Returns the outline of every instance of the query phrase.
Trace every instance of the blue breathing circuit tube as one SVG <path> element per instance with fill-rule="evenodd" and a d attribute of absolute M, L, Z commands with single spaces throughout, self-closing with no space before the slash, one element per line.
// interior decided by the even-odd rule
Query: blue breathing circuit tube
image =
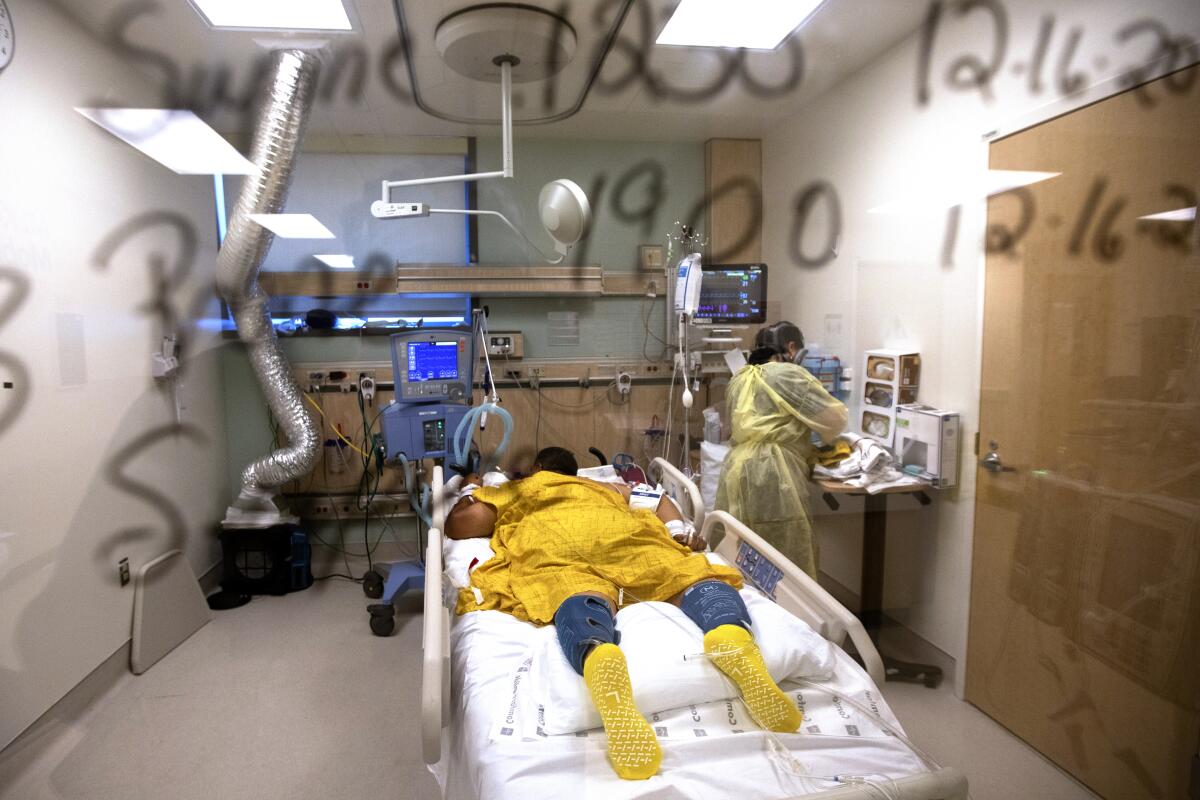
<path fill-rule="evenodd" d="M 433 528 L 430 510 L 432 493 L 428 486 L 421 486 L 419 492 L 414 491 L 415 485 L 415 476 L 413 466 L 402 452 L 397 456 L 400 461 L 405 484 L 405 488 L 408 495 L 411 508 L 428 527 Z"/>
<path fill-rule="evenodd" d="M 510 442 L 513 428 L 513 421 L 509 412 L 494 402 L 489 402 L 471 408 L 460 422 L 452 438 L 454 463 L 464 465 L 468 463 L 469 454 L 476 424 L 482 429 L 489 414 L 497 414 L 503 423 L 504 431 L 501 441 L 492 453 L 480 464 L 479 472 L 484 474 L 499 463 L 500 458 L 506 450 Z"/>

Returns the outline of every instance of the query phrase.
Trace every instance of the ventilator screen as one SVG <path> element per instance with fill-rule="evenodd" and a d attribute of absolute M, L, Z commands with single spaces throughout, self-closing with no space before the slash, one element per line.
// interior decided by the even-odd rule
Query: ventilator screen
<path fill-rule="evenodd" d="M 458 376 L 458 341 L 445 341 L 441 342 L 408 342 L 408 382 L 416 382 L 434 380 L 456 380 Z"/>

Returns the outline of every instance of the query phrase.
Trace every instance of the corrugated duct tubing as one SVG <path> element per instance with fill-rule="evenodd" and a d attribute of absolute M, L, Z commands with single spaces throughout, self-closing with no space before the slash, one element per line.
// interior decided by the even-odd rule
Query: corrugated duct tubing
<path fill-rule="evenodd" d="M 251 219 L 250 214 L 273 214 L 282 212 L 312 103 L 320 66 L 317 54 L 301 50 L 281 50 L 273 54 L 268 93 L 257 114 L 250 157 L 256 169 L 247 176 L 228 225 L 228 233 L 217 258 L 216 281 L 218 290 L 230 307 L 239 334 L 271 411 L 286 434 L 286 445 L 248 464 L 242 472 L 242 489 L 234 508 L 265 511 L 273 507 L 270 497 L 280 485 L 310 473 L 319 453 L 320 433 L 305 407 L 303 394 L 292 376 L 289 362 L 280 346 L 269 314 L 268 297 L 257 281 L 259 271 L 274 236 Z"/>

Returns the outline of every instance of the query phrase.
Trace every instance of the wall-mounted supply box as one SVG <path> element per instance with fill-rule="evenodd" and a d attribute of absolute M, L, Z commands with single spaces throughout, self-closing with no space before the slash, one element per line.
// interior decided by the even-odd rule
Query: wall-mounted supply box
<path fill-rule="evenodd" d="M 873 349 L 865 351 L 864 377 L 865 381 L 874 381 L 888 383 L 898 387 L 919 387 L 921 361 L 919 353 L 900 349 Z"/>
<path fill-rule="evenodd" d="M 859 431 L 890 447 L 895 443 L 896 409 L 900 404 L 913 403 L 917 400 L 920 375 L 920 357 L 918 353 L 907 350 L 893 349 L 874 349 L 865 351 L 863 390 L 859 423 Z"/>
<path fill-rule="evenodd" d="M 895 423 L 897 444 L 897 455 L 904 467 L 918 469 L 917 476 L 928 481 L 936 488 L 949 488 L 957 485 L 959 477 L 960 437 L 960 418 L 958 412 L 948 412 L 925 404 L 916 403 L 898 406 Z"/>

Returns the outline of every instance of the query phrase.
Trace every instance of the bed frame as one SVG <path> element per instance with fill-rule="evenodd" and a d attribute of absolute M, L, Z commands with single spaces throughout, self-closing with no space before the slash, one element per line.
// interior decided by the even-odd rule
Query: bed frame
<path fill-rule="evenodd" d="M 660 457 L 651 463 L 651 472 L 706 538 L 712 550 L 743 571 L 748 583 L 755 585 L 788 611 L 804 620 L 826 639 L 841 647 L 849 637 L 872 679 L 881 686 L 885 679 L 882 659 L 859 620 L 799 568 L 737 519 L 722 511 L 705 512 L 697 485 Z M 432 474 L 433 522 L 426 545 L 421 706 L 423 757 L 430 766 L 440 761 L 443 737 L 442 730 L 450 718 L 450 682 L 449 611 L 444 594 L 442 544 L 446 510 L 443 494 L 444 475 L 441 467 L 435 467 Z M 955 769 L 944 768 L 899 779 L 887 786 L 887 795 L 898 800 L 967 800 L 967 779 Z M 805 796 L 843 800 L 878 800 L 879 788 L 848 785 Z"/>

